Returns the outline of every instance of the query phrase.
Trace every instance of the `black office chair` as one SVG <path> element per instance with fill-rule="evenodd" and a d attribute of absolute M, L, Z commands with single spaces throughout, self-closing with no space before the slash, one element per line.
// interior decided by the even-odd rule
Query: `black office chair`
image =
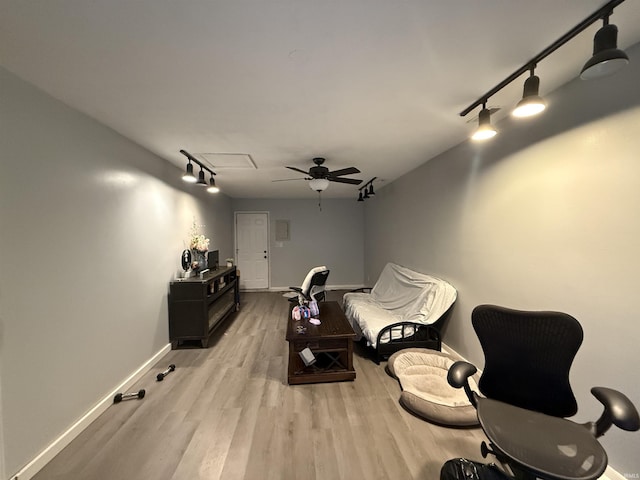
<path fill-rule="evenodd" d="M 613 424 L 624 430 L 633 431 L 640 429 L 640 418 L 636 409 L 629 399 L 620 392 L 602 387 L 595 387 L 590 390 L 605 408 L 598 421 L 579 424 L 566 419 L 577 412 L 577 404 L 569 382 L 569 370 L 583 339 L 583 330 L 576 319 L 564 313 L 519 311 L 491 305 L 480 305 L 472 311 L 472 323 L 484 352 L 485 364 L 478 386 L 482 396 L 471 390 L 468 378 L 477 371 L 475 366 L 467 362 L 456 362 L 448 371 L 448 381 L 454 388 L 463 388 L 472 404 L 476 407 L 479 421 L 489 441 L 489 445 L 482 441 L 481 451 L 484 458 L 490 452 L 503 464 L 508 465 L 514 478 L 528 480 L 538 478 L 549 480 L 594 480 L 603 473 L 607 465 L 607 455 L 597 439 Z"/>
<path fill-rule="evenodd" d="M 330 272 L 326 266 L 319 266 L 311 269 L 305 278 L 300 287 L 288 287 L 298 294 L 288 299 L 290 302 L 297 303 L 301 305 L 311 300 L 320 301 L 324 301 L 325 297 L 325 287 L 328 276 Z"/>

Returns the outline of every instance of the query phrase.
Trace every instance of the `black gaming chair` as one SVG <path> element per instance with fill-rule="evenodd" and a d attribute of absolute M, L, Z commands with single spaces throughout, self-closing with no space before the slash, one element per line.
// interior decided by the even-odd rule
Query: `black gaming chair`
<path fill-rule="evenodd" d="M 583 331 L 577 320 L 571 316 L 560 312 L 533 312 L 513 310 L 498 306 L 480 305 L 472 311 L 472 323 L 484 352 L 485 364 L 478 386 L 482 396 L 471 390 L 467 379 L 476 372 L 476 367 L 467 362 L 457 362 L 449 369 L 448 380 L 454 388 L 464 388 L 471 403 L 476 407 L 479 421 L 490 443 L 483 442 L 481 449 L 484 458 L 490 452 L 502 463 L 508 465 L 515 479 L 590 480 L 598 478 L 608 465 L 606 453 L 596 438 L 602 436 L 613 423 L 623 430 L 634 431 L 640 429 L 638 411 L 626 396 L 614 390 L 602 387 L 593 387 L 590 391 L 605 407 L 599 420 L 582 425 L 565 419 L 577 413 L 577 404 L 569 382 L 569 370 L 583 339 Z"/>

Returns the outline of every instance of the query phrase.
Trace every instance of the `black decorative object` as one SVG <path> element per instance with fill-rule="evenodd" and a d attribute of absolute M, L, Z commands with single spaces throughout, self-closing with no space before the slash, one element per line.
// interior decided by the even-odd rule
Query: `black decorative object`
<path fill-rule="evenodd" d="M 189 269 L 191 265 L 192 257 L 190 250 L 186 249 L 182 251 L 181 259 L 181 263 L 182 267 L 185 272 Z"/>

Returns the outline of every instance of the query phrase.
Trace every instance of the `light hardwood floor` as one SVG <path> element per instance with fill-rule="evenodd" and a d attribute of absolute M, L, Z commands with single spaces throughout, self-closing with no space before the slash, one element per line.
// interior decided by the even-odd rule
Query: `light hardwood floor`
<path fill-rule="evenodd" d="M 400 385 L 384 371 L 385 361 L 377 366 L 358 345 L 354 359 L 357 376 L 356 381 L 310 385 L 288 386 L 286 379 L 288 346 L 285 337 L 287 303 L 280 293 L 243 293 L 241 311 L 231 316 L 214 334 L 207 349 L 183 349 L 170 351 L 131 391 L 146 388 L 147 394 L 143 400 L 128 400 L 112 406 L 35 476 L 34 480 L 105 480 L 131 478 L 142 480 L 244 479 L 249 480 L 275 479 L 318 480 L 349 479 L 413 479 L 438 480 L 441 466 L 448 458 L 460 457 L 481 460 L 479 444 L 485 438 L 479 428 L 459 429 L 436 426 L 411 415 L 399 405 Z M 159 383 L 154 376 L 171 363 L 176 364 L 176 370 Z M 330 292 L 329 299 L 339 300 L 341 292 Z"/>

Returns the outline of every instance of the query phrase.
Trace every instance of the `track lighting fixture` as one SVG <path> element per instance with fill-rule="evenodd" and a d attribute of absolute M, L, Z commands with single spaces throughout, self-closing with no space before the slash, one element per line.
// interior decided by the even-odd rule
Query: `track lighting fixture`
<path fill-rule="evenodd" d="M 629 63 L 629 59 L 625 52 L 617 48 L 617 38 L 618 30 L 616 26 L 609 23 L 609 16 L 603 18 L 603 27 L 599 29 L 595 35 L 594 40 L 593 56 L 585 64 L 580 74 L 581 78 L 586 80 L 603 77 L 615 73 Z"/>
<path fill-rule="evenodd" d="M 371 182 L 369 185 L 368 195 L 371 196 L 375 195 L 374 188 L 373 190 L 373 185 Z"/>
<path fill-rule="evenodd" d="M 188 162 L 185 173 L 182 178 L 185 182 L 194 183 L 199 186 L 206 187 L 208 192 L 213 193 L 219 192 L 219 188 L 215 184 L 213 176 L 217 174 L 190 154 L 184 150 L 180 150 L 180 153 L 184 155 L 188 158 Z M 192 162 L 193 162 L 200 166 L 200 171 L 197 179 L 193 172 L 193 166 Z M 205 170 L 210 173 L 210 181 L 207 183 L 205 179 Z"/>
<path fill-rule="evenodd" d="M 197 180 L 193 172 L 193 166 L 190 161 L 187 165 L 185 173 L 182 177 L 183 180 L 188 183 L 196 183 Z"/>
<path fill-rule="evenodd" d="M 497 134 L 497 130 L 492 126 L 490 119 L 491 112 L 486 107 L 486 103 L 483 103 L 483 107 L 479 114 L 479 123 L 478 127 L 473 134 L 471 138 L 476 141 L 480 141 L 489 139 L 493 137 Z"/>
<path fill-rule="evenodd" d="M 544 99 L 539 96 L 539 77 L 534 74 L 534 68 L 532 65 L 530 72 L 530 77 L 525 81 L 524 86 L 523 97 L 512 112 L 512 115 L 516 117 L 528 117 L 536 115 L 542 112 L 546 107 L 546 103 Z"/>
<path fill-rule="evenodd" d="M 595 34 L 594 41 L 593 56 L 584 66 L 580 74 L 581 79 L 591 79 L 614 73 L 629 62 L 628 57 L 625 52 L 617 48 L 617 26 L 609 24 L 609 18 L 614 9 L 626 0 L 611 0 L 594 12 L 517 70 L 479 98 L 459 114 L 463 117 L 482 104 L 482 109 L 479 115 L 479 126 L 472 136 L 473 139 L 486 139 L 495 136 L 495 129 L 491 128 L 490 117 L 491 112 L 486 107 L 488 99 L 526 72 L 530 72 L 529 78 L 525 81 L 523 97 L 512 112 L 513 116 L 520 117 L 535 115 L 545 109 L 546 103 L 539 95 L 539 86 L 540 80 L 534 73 L 534 69 L 542 60 L 597 21 L 603 20 L 604 26 Z"/>
<path fill-rule="evenodd" d="M 373 188 L 373 182 L 378 177 L 373 177 L 373 178 L 359 187 L 359 195 L 357 201 L 360 202 L 370 198 L 375 195 Z"/>
<path fill-rule="evenodd" d="M 210 178 L 209 186 L 206 190 L 210 193 L 218 193 L 220 190 L 216 185 L 212 174 Z"/>
<path fill-rule="evenodd" d="M 196 185 L 204 187 L 206 187 L 209 185 L 208 184 L 205 179 L 205 176 L 204 171 L 201 167 Z"/>

